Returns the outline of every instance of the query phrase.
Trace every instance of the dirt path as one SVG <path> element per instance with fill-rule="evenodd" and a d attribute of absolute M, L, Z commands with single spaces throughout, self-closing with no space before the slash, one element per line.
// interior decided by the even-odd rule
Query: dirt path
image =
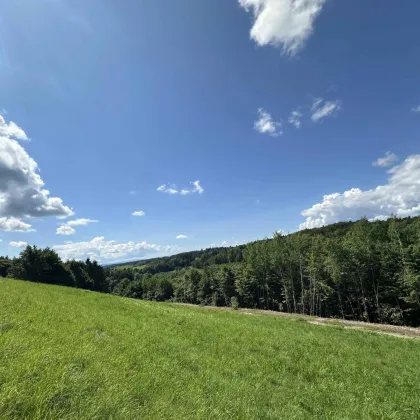
<path fill-rule="evenodd" d="M 402 338 L 420 338 L 420 328 L 405 327 L 385 324 L 375 324 L 363 322 L 342 320 L 343 319 L 322 318 L 298 314 L 292 314 L 280 312 L 251 309 L 239 309 L 235 312 L 250 316 L 271 316 L 287 318 L 298 321 L 307 322 L 314 325 L 331 326 L 341 326 L 350 329 L 356 329 L 362 331 L 389 335 Z M 204 306 L 203 309 L 207 310 L 232 311 L 232 308 L 222 307 Z M 197 305 L 178 303 L 182 305 L 197 307 Z"/>
<path fill-rule="evenodd" d="M 373 324 L 361 322 L 339 320 L 333 319 L 316 318 L 307 321 L 310 323 L 318 325 L 340 325 L 346 328 L 378 333 L 383 334 L 390 335 L 403 338 L 420 338 L 420 329 L 407 327 L 389 325 L 387 324 Z"/>

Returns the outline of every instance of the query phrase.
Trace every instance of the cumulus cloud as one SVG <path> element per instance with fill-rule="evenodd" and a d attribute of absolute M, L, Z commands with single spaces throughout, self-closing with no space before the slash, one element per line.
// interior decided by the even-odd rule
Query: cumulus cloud
<path fill-rule="evenodd" d="M 56 233 L 58 235 L 72 235 L 76 233 L 76 230 L 70 226 L 63 224 L 57 228 Z"/>
<path fill-rule="evenodd" d="M 188 237 L 188 236 L 180 234 L 181 235 L 176 236 L 176 239 L 187 239 Z"/>
<path fill-rule="evenodd" d="M 170 194 L 171 195 L 179 194 L 184 196 L 197 193 L 199 194 L 203 194 L 204 192 L 204 188 L 200 185 L 200 181 L 196 180 L 189 183 L 193 186 L 189 188 L 178 189 L 176 185 L 170 184 L 164 184 L 158 187 L 157 191 Z"/>
<path fill-rule="evenodd" d="M 302 124 L 301 119 L 303 115 L 300 111 L 296 110 L 294 111 L 292 111 L 288 119 L 288 122 L 293 125 L 298 129 L 301 125 Z"/>
<path fill-rule="evenodd" d="M 72 235 L 76 233 L 76 230 L 72 227 L 77 226 L 85 226 L 91 223 L 96 223 L 99 221 L 97 220 L 82 218 L 80 218 L 78 219 L 71 220 L 59 226 L 56 231 L 56 234 L 61 235 Z"/>
<path fill-rule="evenodd" d="M 114 240 L 107 240 L 103 237 L 98 237 L 86 242 L 67 242 L 62 245 L 56 245 L 53 247 L 56 251 L 64 260 L 75 259 L 79 260 L 81 259 L 90 258 L 98 261 L 107 260 L 115 260 L 130 257 L 139 257 L 151 252 L 165 251 L 169 252 L 176 248 L 169 246 L 162 246 L 145 242 L 118 242 Z"/>
<path fill-rule="evenodd" d="M 132 214 L 132 216 L 140 217 L 145 216 L 145 212 L 143 211 L 134 211 Z"/>
<path fill-rule="evenodd" d="M 13 121 L 8 122 L 7 124 L 4 118 L 4 117 L 0 115 L 0 136 L 3 137 L 10 137 L 23 141 L 28 141 L 29 139 L 26 134 L 24 130 L 16 125 Z"/>
<path fill-rule="evenodd" d="M 279 136 L 283 134 L 282 128 L 282 124 L 273 120 L 272 116 L 265 110 L 262 108 L 258 108 L 258 118 L 254 124 L 254 129 L 261 134 L 267 134 L 274 137 Z"/>
<path fill-rule="evenodd" d="M 393 153 L 389 151 L 387 151 L 384 157 L 378 159 L 371 164 L 374 166 L 383 167 L 387 167 L 391 166 L 397 162 L 398 161 L 398 157 Z"/>
<path fill-rule="evenodd" d="M 25 248 L 28 244 L 27 242 L 21 241 L 12 241 L 10 243 L 9 241 L 9 245 L 12 247 L 19 248 Z"/>
<path fill-rule="evenodd" d="M 415 216 L 420 214 L 420 155 L 414 155 L 407 158 L 402 164 L 395 166 L 388 171 L 389 175 L 387 183 L 370 190 L 362 190 L 358 188 L 353 188 L 342 193 L 335 193 L 324 196 L 322 201 L 303 211 L 302 214 L 307 220 L 300 225 L 300 229 L 313 228 L 341 221 L 356 220 L 365 217 L 371 220 L 384 220 L 393 215 L 400 217 Z"/>
<path fill-rule="evenodd" d="M 321 11 L 326 0 L 239 0 L 239 4 L 248 12 L 253 13 L 254 21 L 250 33 L 250 37 L 260 46 L 272 45 L 276 47 L 281 47 L 286 54 L 293 55 L 297 53 L 303 46 L 313 31 L 315 20 Z"/>
<path fill-rule="evenodd" d="M 311 118 L 313 122 L 317 122 L 327 117 L 332 116 L 338 112 L 341 108 L 341 102 L 337 100 L 335 101 L 325 101 L 321 98 L 317 98 L 314 102 L 311 108 L 312 114 Z"/>
<path fill-rule="evenodd" d="M 0 116 L 0 217 L 13 220 L 28 217 L 45 217 L 49 216 L 64 217 L 72 215 L 73 211 L 68 207 L 64 205 L 62 199 L 57 197 L 51 197 L 49 191 L 44 188 L 44 182 L 40 177 L 37 163 L 32 159 L 23 147 L 19 144 L 17 140 L 27 140 L 28 138 L 23 130 L 14 123 L 7 124 L 2 116 Z M 19 225 L 14 222 L 8 222 L 18 226 L 18 230 L 22 230 L 23 225 L 27 225 L 26 230 L 30 229 L 30 225 L 23 222 Z"/>
<path fill-rule="evenodd" d="M 34 232 L 35 230 L 31 228 L 31 225 L 24 222 L 16 218 L 12 218 L 0 217 L 0 231 L 13 232 Z"/>

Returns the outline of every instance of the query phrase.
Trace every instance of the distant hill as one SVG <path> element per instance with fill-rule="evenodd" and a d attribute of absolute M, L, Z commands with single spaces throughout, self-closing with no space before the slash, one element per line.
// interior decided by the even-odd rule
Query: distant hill
<path fill-rule="evenodd" d="M 109 264 L 106 266 L 110 268 L 119 267 L 142 267 L 147 266 L 152 267 L 156 267 L 156 272 L 164 272 L 190 267 L 202 268 L 203 266 L 215 264 L 225 264 L 231 262 L 239 262 L 243 260 L 243 255 L 246 245 L 238 245 L 230 247 L 218 247 L 181 253 L 170 256 L 146 259 L 136 260 L 120 263 Z M 350 228 L 354 222 L 340 222 L 328 226 L 300 231 L 312 235 L 322 235 L 326 237 L 339 237 L 344 235 Z M 301 232 L 296 232 L 289 235 L 299 235 Z"/>
<path fill-rule="evenodd" d="M 146 259 L 108 265 L 107 268 L 123 267 L 146 268 L 149 273 L 167 272 L 192 266 L 192 267 L 201 268 L 207 265 L 218 264 L 225 264 L 231 262 L 239 262 L 243 260 L 243 252 L 246 246 L 242 245 L 232 247 L 222 247 L 186 252 L 170 256 Z"/>

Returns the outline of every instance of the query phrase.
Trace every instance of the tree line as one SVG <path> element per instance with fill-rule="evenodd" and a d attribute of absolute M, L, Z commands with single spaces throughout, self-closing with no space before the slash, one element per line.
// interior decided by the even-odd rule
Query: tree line
<path fill-rule="evenodd" d="M 88 259 L 85 261 L 78 261 L 72 260 L 64 263 L 55 251 L 49 248 L 43 249 L 28 245 L 21 253 L 19 257 L 11 259 L 7 257 L 0 257 L 0 276 L 42 283 L 74 287 L 100 292 L 109 292 L 106 276 L 106 270 L 95 261 Z"/>
<path fill-rule="evenodd" d="M 119 266 L 104 268 L 89 260 L 83 262 L 71 261 L 63 263 L 55 252 L 49 249 L 42 250 L 29 246 L 15 259 L 0 259 L 0 275 L 29 280 L 84 288 L 139 299 L 182 302 L 194 304 L 253 308 L 369 322 L 402 325 L 420 326 L 420 217 L 402 219 L 392 218 L 386 221 L 369 222 L 366 218 L 354 223 L 347 222 L 299 232 L 290 235 L 274 234 L 273 238 L 250 243 L 245 246 L 199 251 L 142 262 L 137 265 Z"/>

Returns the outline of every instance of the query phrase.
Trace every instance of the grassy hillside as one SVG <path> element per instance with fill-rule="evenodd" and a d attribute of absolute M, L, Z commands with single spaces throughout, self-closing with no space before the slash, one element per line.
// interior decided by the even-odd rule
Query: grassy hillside
<path fill-rule="evenodd" d="M 0 419 L 74 419 L 78 418 L 97 419 L 309 419 L 406 419 L 417 418 L 419 411 L 420 341 L 310 324 L 300 318 L 292 319 L 268 316 L 253 316 L 233 311 L 208 310 L 201 308 L 128 299 L 76 289 L 17 281 L 0 279 Z"/>

